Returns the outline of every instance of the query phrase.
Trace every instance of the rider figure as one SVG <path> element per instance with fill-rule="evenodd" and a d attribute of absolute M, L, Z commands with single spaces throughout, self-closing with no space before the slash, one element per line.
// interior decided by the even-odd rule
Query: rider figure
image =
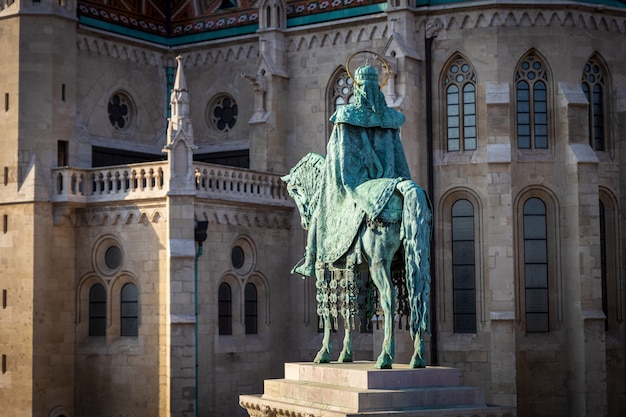
<path fill-rule="evenodd" d="M 410 179 L 410 173 L 401 142 L 399 128 L 405 121 L 405 115 L 388 107 L 378 82 L 378 74 L 373 66 L 366 64 L 356 70 L 354 78 L 354 102 L 337 109 L 330 119 L 334 125 L 327 147 L 324 174 L 317 201 L 312 202 L 314 209 L 308 229 L 307 246 L 304 259 L 291 271 L 306 276 L 314 275 L 316 262 L 331 263 L 340 258 L 350 247 L 365 216 L 370 219 L 378 218 L 394 190 L 397 182 L 403 179 Z M 395 179 L 398 181 L 370 181 L 381 178 Z"/>

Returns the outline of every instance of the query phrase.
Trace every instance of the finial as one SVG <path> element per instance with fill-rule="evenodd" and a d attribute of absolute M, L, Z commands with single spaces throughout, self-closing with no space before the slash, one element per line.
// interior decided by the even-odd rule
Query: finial
<path fill-rule="evenodd" d="M 177 65 L 178 65 L 176 77 L 173 89 L 181 91 L 182 90 L 187 90 L 186 86 L 186 82 L 183 71 L 183 59 L 181 55 L 176 56 Z"/>

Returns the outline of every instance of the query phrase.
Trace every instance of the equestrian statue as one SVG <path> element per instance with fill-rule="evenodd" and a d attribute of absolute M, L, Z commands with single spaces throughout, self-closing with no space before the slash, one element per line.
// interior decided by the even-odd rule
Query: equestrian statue
<path fill-rule="evenodd" d="M 400 127 L 405 121 L 405 116 L 396 110 L 388 107 L 379 86 L 378 71 L 368 61 L 351 74 L 350 65 L 353 54 L 346 66 L 354 87 L 353 102 L 337 109 L 330 119 L 333 129 L 327 147 L 326 157 L 315 153 L 308 153 L 283 179 L 300 212 L 302 227 L 308 231 L 305 256 L 291 271 L 306 277 L 315 275 L 317 292 L 317 311 L 322 320 L 324 332 L 322 346 L 313 361 L 317 363 L 329 363 L 332 348 L 331 331 L 340 313 L 344 320 L 345 334 L 338 362 L 352 362 L 352 333 L 356 316 L 364 313 L 359 311 L 359 291 L 363 291 L 360 270 L 366 267 L 379 295 L 378 306 L 384 317 L 384 337 L 381 352 L 375 366 L 382 369 L 391 368 L 395 352 L 394 331 L 394 315 L 400 311 L 396 304 L 402 300 L 406 308 L 407 324 L 415 347 L 409 366 L 422 369 L 426 364 L 424 333 L 429 333 L 430 251 L 432 211 L 425 191 L 412 181 L 400 137 Z M 392 281 L 392 265 L 404 272 L 404 281 Z M 380 61 L 389 75 L 389 67 L 379 54 L 367 52 Z"/>

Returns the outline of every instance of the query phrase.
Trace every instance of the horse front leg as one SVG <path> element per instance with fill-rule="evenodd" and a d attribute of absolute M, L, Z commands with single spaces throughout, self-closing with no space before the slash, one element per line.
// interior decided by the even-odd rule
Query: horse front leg
<path fill-rule="evenodd" d="M 330 314 L 327 312 L 322 314 L 323 326 L 324 333 L 322 341 L 322 346 L 317 354 L 314 359 L 314 363 L 330 363 L 331 359 L 332 344 L 331 335 L 331 325 Z"/>
<path fill-rule="evenodd" d="M 317 313 L 322 318 L 323 332 L 322 346 L 314 359 L 314 363 L 330 363 L 331 359 L 332 343 L 331 336 L 332 326 L 329 305 L 329 298 L 330 292 L 329 283 L 326 276 L 324 268 L 317 267 L 315 273 L 316 277 L 317 299 Z"/>

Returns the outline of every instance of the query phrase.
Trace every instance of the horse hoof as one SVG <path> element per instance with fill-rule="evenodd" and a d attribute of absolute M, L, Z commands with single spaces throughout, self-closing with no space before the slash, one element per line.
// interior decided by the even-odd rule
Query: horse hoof
<path fill-rule="evenodd" d="M 339 356 L 338 362 L 343 363 L 349 363 L 353 362 L 352 355 L 348 354 L 343 354 Z"/>
<path fill-rule="evenodd" d="M 330 363 L 330 355 L 326 352 L 318 352 L 318 353 L 314 359 L 313 363 Z"/>
<path fill-rule="evenodd" d="M 413 358 L 409 364 L 410 368 L 426 368 L 426 361 L 422 359 L 414 358 Z"/>
<path fill-rule="evenodd" d="M 387 355 L 381 355 L 378 359 L 375 366 L 378 369 L 392 369 L 392 362 L 391 358 Z"/>

